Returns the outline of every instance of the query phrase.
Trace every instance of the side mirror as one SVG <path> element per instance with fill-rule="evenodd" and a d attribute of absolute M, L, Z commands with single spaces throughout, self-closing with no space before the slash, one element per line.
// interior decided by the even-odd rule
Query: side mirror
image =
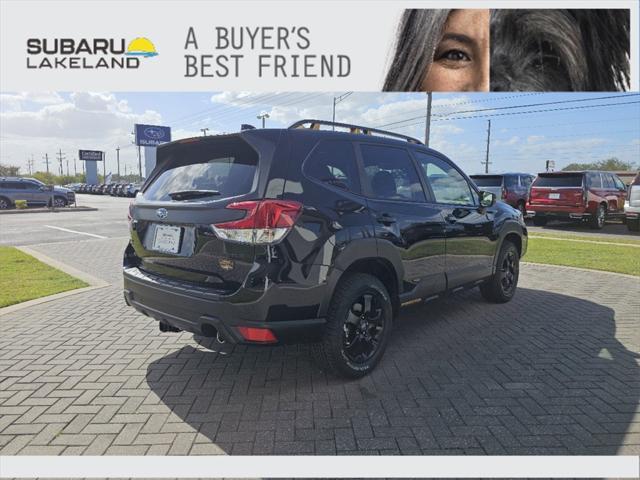
<path fill-rule="evenodd" d="M 480 191 L 479 195 L 480 201 L 480 205 L 483 207 L 490 207 L 495 205 L 496 201 L 496 195 L 490 192 L 484 191 Z"/>

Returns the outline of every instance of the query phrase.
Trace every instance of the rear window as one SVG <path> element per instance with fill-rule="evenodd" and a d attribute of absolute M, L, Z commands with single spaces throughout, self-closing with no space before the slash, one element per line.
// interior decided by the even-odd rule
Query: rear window
<path fill-rule="evenodd" d="M 144 199 L 156 201 L 171 201 L 170 193 L 194 190 L 213 190 L 211 195 L 196 198 L 191 201 L 200 201 L 233 197 L 249 193 L 252 188 L 258 164 L 258 155 L 249 145 L 238 138 L 188 144 L 174 144 L 163 151 L 159 151 L 158 164 L 163 170 L 144 191 Z"/>
<path fill-rule="evenodd" d="M 564 175 L 539 175 L 533 184 L 534 187 L 581 187 L 583 175 L 581 174 L 566 174 Z"/>
<path fill-rule="evenodd" d="M 479 187 L 498 187 L 502 186 L 503 178 L 502 176 L 471 176 L 471 178 L 475 184 Z"/>

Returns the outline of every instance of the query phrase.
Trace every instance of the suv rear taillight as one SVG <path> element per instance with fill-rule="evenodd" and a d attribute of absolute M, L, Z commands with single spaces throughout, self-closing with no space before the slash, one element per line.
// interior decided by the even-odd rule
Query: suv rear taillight
<path fill-rule="evenodd" d="M 585 207 L 588 206 L 588 199 L 589 189 L 588 187 L 584 187 L 583 190 L 582 198 L 582 202 Z"/>
<path fill-rule="evenodd" d="M 211 225 L 219 238 L 240 243 L 255 244 L 272 244 L 281 240 L 293 226 L 302 209 L 302 205 L 294 201 L 268 200 L 248 201 L 230 203 L 226 208 L 236 210 L 244 210 L 248 213 L 243 219 Z"/>

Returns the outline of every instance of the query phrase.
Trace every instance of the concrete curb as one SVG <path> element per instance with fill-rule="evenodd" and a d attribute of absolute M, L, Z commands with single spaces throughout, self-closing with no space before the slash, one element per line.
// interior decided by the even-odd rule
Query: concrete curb
<path fill-rule="evenodd" d="M 615 276 L 620 276 L 625 278 L 632 279 L 640 281 L 640 277 L 632 275 L 614 272 L 592 269 L 588 269 L 570 266 L 543 263 L 527 262 L 521 262 L 521 265 L 532 266 L 538 266 L 559 268 L 566 269 L 588 273 L 597 273 Z"/>
<path fill-rule="evenodd" d="M 14 247 L 25 253 L 48 265 L 66 273 L 89 284 L 88 287 L 79 288 L 39 298 L 0 308 L 0 316 L 12 313 L 27 308 L 44 303 L 77 294 L 105 287 L 111 284 L 101 279 L 51 258 L 37 251 L 25 246 L 19 246 Z"/>
<path fill-rule="evenodd" d="M 0 215 L 22 214 L 33 213 L 64 213 L 77 212 L 98 211 L 98 208 L 94 207 L 88 207 L 80 206 L 78 207 L 69 207 L 61 208 L 54 210 L 48 209 L 50 208 L 16 209 L 0 210 Z"/>

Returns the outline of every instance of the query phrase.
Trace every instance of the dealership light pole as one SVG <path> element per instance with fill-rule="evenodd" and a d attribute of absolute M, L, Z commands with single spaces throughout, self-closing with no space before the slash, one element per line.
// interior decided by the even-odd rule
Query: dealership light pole
<path fill-rule="evenodd" d="M 268 118 L 270 118 L 270 116 L 267 112 L 263 112 L 260 114 L 255 118 L 263 120 L 262 121 L 262 127 L 264 130 L 265 126 L 265 120 Z"/>
<path fill-rule="evenodd" d="M 49 162 L 48 155 L 46 152 L 44 158 L 46 166 L 46 171 L 48 175 L 49 173 Z"/>
<path fill-rule="evenodd" d="M 209 131 L 209 128 L 201 128 L 200 130 L 203 134 L 203 136 L 207 136 L 207 131 Z"/>
<path fill-rule="evenodd" d="M 77 159 L 74 155 L 74 176 L 77 176 Z"/>
<path fill-rule="evenodd" d="M 120 148 L 119 145 L 116 149 L 117 157 L 117 174 L 119 181 L 120 179 L 120 165 L 119 154 Z"/>

